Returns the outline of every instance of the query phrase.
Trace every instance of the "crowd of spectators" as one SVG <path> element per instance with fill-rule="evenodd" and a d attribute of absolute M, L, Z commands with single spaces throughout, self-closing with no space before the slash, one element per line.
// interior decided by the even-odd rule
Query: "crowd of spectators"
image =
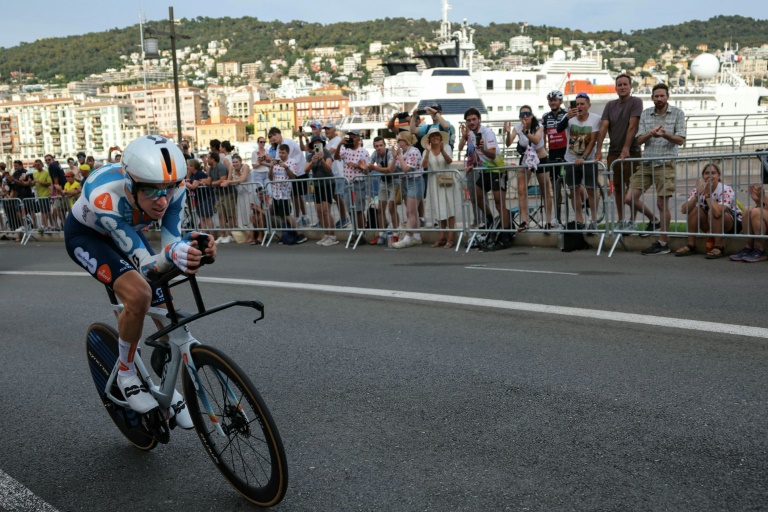
<path fill-rule="evenodd" d="M 207 154 L 193 155 L 186 140 L 179 145 L 188 163 L 188 228 L 213 231 L 219 243 L 239 242 L 262 245 L 268 221 L 282 233 L 281 244 L 301 244 L 307 240 L 303 229 L 311 226 L 324 234 L 316 243 L 325 247 L 338 244 L 337 229 L 365 229 L 373 235 L 370 242 L 360 234 L 359 242 L 405 248 L 422 243 L 421 233 L 425 225 L 425 198 L 430 208 L 431 229 L 439 233 L 431 247 L 453 248 L 457 214 L 452 172 L 446 171 L 453 162 L 455 144 L 463 155 L 473 220 L 471 227 L 499 233 L 485 250 L 509 248 L 515 233 L 529 229 L 528 183 L 536 175 L 545 219 L 537 224 L 544 229 L 562 229 L 554 215 L 553 181 L 562 173 L 576 218 L 575 230 L 596 230 L 600 183 L 595 162 L 602 161 L 602 141 L 609 136 L 607 166 L 615 162 L 615 189 L 618 217 L 617 232 L 639 231 L 634 219 L 638 213 L 648 218 L 643 236 L 659 231 L 659 239 L 641 253 L 645 255 L 667 254 L 671 215 L 669 200 L 675 193 L 675 159 L 686 138 L 684 112 L 669 104 L 669 88 L 661 83 L 652 88 L 653 107 L 642 109 L 642 102 L 631 94 L 631 78 L 620 74 L 616 79 L 617 99 L 608 103 L 600 117 L 589 112 L 591 98 L 582 92 L 564 109 L 562 91 L 551 91 L 547 96 L 550 110 L 539 120 L 528 105 L 519 108 L 519 123 L 504 123 L 505 146 L 515 145 L 520 158 L 512 174 L 516 175 L 520 219 L 513 228 L 507 192 L 510 162 L 503 161 L 494 130 L 482 124 L 481 113 L 473 107 L 466 110 L 459 132 L 443 117 L 440 103 L 393 115 L 387 124 L 395 139 L 394 144 L 376 136 L 372 153 L 362 146 L 361 134 L 354 129 L 340 135 L 333 123 L 310 122 L 308 133 L 299 127 L 297 140 L 286 138 L 277 126 L 257 138 L 257 147 L 246 161 L 228 141 L 211 140 Z M 0 162 L 0 199 L 18 199 L 22 202 L 3 202 L 0 232 L 15 232 L 17 241 L 25 229 L 26 216 L 39 232 L 59 230 L 90 172 L 99 166 L 93 157 L 80 152 L 63 167 L 51 154 L 27 167 L 17 159 L 10 171 Z M 762 186 L 756 184 L 749 189 L 754 206 L 742 211 L 732 188 L 722 182 L 721 167 L 711 162 L 681 208 L 689 233 L 708 232 L 714 237 L 705 257 L 715 259 L 726 256 L 722 233 L 743 233 L 753 236 L 731 260 L 751 262 L 768 260 L 761 237 L 768 228 L 768 210 Z M 674 253 L 678 257 L 696 253 L 695 236 L 688 236 L 688 243 Z M 652 186 L 657 196 L 656 211 L 641 199 Z M 109 148 L 108 162 L 120 162 L 120 148 Z M 580 205 L 588 200 L 593 218 L 585 218 Z M 540 166 L 547 163 L 563 163 L 562 167 Z M 626 219 L 624 207 L 629 207 L 630 216 Z M 370 199 L 378 202 L 369 209 Z"/>

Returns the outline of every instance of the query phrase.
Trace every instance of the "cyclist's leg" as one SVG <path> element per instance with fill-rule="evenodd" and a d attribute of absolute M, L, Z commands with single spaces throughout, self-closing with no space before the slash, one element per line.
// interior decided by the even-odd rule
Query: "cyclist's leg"
<path fill-rule="evenodd" d="M 152 290 L 148 283 L 128 261 L 112 240 L 103 236 L 96 231 L 81 224 L 69 215 L 65 224 L 65 246 L 70 257 L 100 282 L 113 290 L 124 306 L 118 321 L 120 366 L 118 377 L 118 385 L 132 409 L 142 414 L 156 407 L 157 403 L 136 374 L 135 366 L 133 360 L 141 334 L 144 318 L 152 300 Z"/>

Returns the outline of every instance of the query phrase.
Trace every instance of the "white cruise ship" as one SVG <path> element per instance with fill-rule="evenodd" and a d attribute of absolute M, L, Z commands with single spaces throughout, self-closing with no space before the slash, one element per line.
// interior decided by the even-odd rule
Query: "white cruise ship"
<path fill-rule="evenodd" d="M 529 105 L 538 116 L 548 111 L 546 94 L 553 89 L 563 90 L 566 101 L 582 91 L 589 94 L 593 106 L 591 111 L 600 114 L 606 102 L 616 98 L 613 75 L 605 68 L 599 51 L 585 53 L 581 58 L 570 61 L 562 50 L 556 51 L 551 59 L 540 65 L 503 70 L 476 70 L 476 48 L 473 28 L 469 27 L 466 20 L 455 30 L 448 18 L 449 4 L 443 0 L 443 19 L 437 35 L 438 54 L 418 56 L 424 63 L 385 63 L 389 73 L 382 86 L 367 86 L 350 94 L 350 109 L 352 114 L 338 123 L 341 130 L 360 129 L 366 146 L 372 146 L 371 139 L 377 135 L 392 137 L 385 126 L 394 114 L 427 106 L 434 102 L 441 103 L 445 117 L 457 127 L 463 122 L 463 112 L 471 106 L 478 108 L 487 124 L 500 131 L 502 120 L 516 120 L 520 106 Z M 734 72 L 732 64 L 734 52 L 725 51 L 719 59 L 709 54 L 698 57 L 692 66 L 692 72 L 700 74 L 697 83 L 672 88 L 670 103 L 684 110 L 689 120 L 690 139 L 702 144 L 732 144 L 736 149 L 743 142 L 768 143 L 768 88 L 750 86 Z M 646 108 L 653 105 L 649 88 L 635 92 L 643 100 Z M 704 64 L 696 66 L 699 59 Z"/>

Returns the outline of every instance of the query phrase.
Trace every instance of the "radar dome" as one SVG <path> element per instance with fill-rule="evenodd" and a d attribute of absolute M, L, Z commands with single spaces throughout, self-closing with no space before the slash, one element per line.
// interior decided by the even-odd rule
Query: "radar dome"
<path fill-rule="evenodd" d="M 707 52 L 696 57 L 691 64 L 691 72 L 693 76 L 704 79 L 714 78 L 719 70 L 720 64 L 717 57 Z"/>
<path fill-rule="evenodd" d="M 562 50 L 556 50 L 553 54 L 553 60 L 558 61 L 565 61 L 566 59 L 566 53 Z"/>

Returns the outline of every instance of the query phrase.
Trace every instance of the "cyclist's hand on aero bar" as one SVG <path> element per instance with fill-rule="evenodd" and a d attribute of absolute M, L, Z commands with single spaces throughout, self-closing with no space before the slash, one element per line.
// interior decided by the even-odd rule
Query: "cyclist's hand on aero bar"
<path fill-rule="evenodd" d="M 196 273 L 202 263 L 212 263 L 216 253 L 216 242 L 210 239 L 209 235 L 194 232 L 186 235 L 183 239 L 173 243 L 166 247 L 165 254 L 166 258 L 171 261 L 181 270 L 186 273 L 191 274 Z M 200 249 L 201 247 L 205 252 L 205 258 L 203 253 Z"/>

